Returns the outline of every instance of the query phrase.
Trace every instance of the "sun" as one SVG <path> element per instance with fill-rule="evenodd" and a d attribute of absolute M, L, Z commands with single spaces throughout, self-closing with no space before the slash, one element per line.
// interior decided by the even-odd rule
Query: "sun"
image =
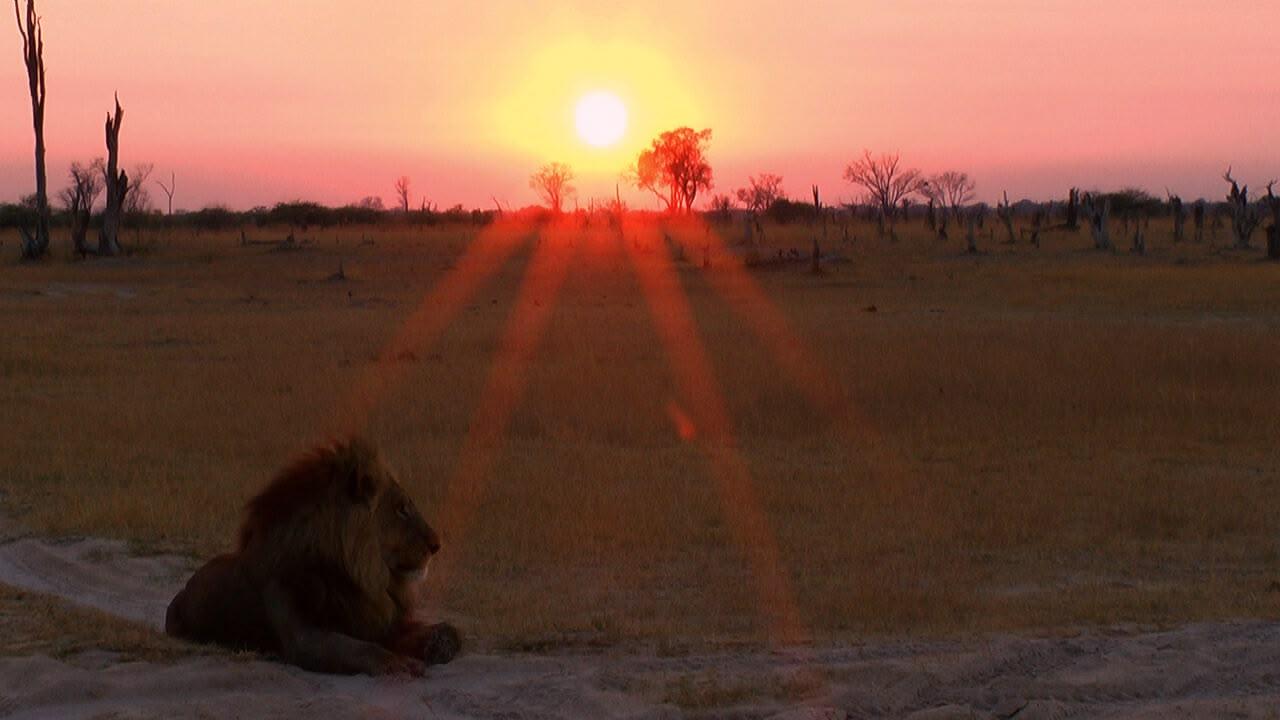
<path fill-rule="evenodd" d="M 604 148 L 616 144 L 623 136 L 627 127 L 627 110 L 620 98 L 611 92 L 603 91 L 595 91 L 585 95 L 578 101 L 575 111 L 575 125 L 580 138 L 589 145 L 598 148 Z"/>

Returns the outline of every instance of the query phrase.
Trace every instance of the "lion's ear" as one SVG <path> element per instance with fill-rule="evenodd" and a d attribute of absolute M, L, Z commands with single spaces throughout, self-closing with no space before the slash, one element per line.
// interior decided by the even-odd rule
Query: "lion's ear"
<path fill-rule="evenodd" d="M 367 443 L 359 439 L 353 439 L 335 448 L 336 460 L 336 468 L 344 485 L 353 501 L 364 503 L 371 501 L 378 493 L 381 483 L 379 475 L 376 471 L 378 465 L 375 453 Z"/>

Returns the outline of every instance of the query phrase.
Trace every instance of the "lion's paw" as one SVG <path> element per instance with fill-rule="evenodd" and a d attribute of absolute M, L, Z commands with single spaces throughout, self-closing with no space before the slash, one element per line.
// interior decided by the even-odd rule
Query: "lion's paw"
<path fill-rule="evenodd" d="M 444 664 L 450 662 L 461 652 L 462 643 L 461 635 L 455 627 L 447 623 L 440 623 L 430 627 L 428 636 L 423 649 L 423 660 L 429 665 Z"/>

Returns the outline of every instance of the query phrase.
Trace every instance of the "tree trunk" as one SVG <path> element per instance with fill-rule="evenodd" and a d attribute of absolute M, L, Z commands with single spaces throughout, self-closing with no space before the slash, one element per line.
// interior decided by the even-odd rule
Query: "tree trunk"
<path fill-rule="evenodd" d="M 1106 198 L 1099 199 L 1091 195 L 1086 195 L 1082 204 L 1089 223 L 1089 228 L 1095 244 L 1095 249 L 1102 250 L 1108 250 L 1112 249 L 1108 226 L 1110 207 L 1110 200 Z"/>
<path fill-rule="evenodd" d="M 1170 200 L 1174 220 L 1173 237 L 1173 242 L 1178 243 L 1183 240 L 1185 215 L 1183 209 L 1183 204 L 1180 197 L 1174 195 Z"/>
<path fill-rule="evenodd" d="M 1006 192 L 1003 193 L 1003 202 L 999 203 L 997 207 L 997 213 L 1006 230 L 1008 238 L 1007 244 L 1016 244 L 1016 237 L 1013 226 L 1013 211 Z"/>
<path fill-rule="evenodd" d="M 41 24 L 35 8 L 35 0 L 27 0 L 25 19 L 20 12 L 15 0 L 15 12 L 23 42 L 24 64 L 27 71 L 35 141 L 34 158 L 35 162 L 37 219 L 34 233 L 22 228 L 22 258 L 27 260 L 41 258 L 49 251 L 50 213 L 47 190 L 46 155 L 43 124 L 45 111 L 45 68 L 43 60 L 43 36 Z"/>
<path fill-rule="evenodd" d="M 1280 261 L 1280 225 L 1270 225 L 1267 230 L 1267 258 L 1274 261 Z"/>
<path fill-rule="evenodd" d="M 1040 237 L 1045 214 L 1043 210 L 1037 210 L 1033 218 L 1033 222 L 1031 230 L 1031 242 L 1038 250 L 1040 247 Z"/>
<path fill-rule="evenodd" d="M 105 172 L 106 204 L 103 215 L 103 226 L 100 234 L 98 251 L 100 255 L 114 256 L 121 252 L 119 241 L 119 230 L 125 197 L 128 191 L 128 179 L 124 170 L 118 170 L 119 152 L 119 132 L 124 114 L 116 97 L 114 117 L 108 113 L 105 126 L 106 141 L 108 156 Z"/>
<path fill-rule="evenodd" d="M 80 199 L 71 209 L 71 234 L 74 251 L 82 257 L 90 253 L 86 240 L 91 214 L 89 207 L 83 207 L 85 203 L 84 199 Z"/>

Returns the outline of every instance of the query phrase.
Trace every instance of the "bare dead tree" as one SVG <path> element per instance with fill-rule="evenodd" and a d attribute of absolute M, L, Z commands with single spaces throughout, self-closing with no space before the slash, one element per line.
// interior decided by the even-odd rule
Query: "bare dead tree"
<path fill-rule="evenodd" d="M 1090 193 L 1085 193 L 1082 198 L 1081 207 L 1089 224 L 1089 229 L 1094 242 L 1095 249 L 1104 250 L 1111 250 L 1112 248 L 1109 232 L 1110 199 L 1105 197 L 1099 198 Z"/>
<path fill-rule="evenodd" d="M 575 192 L 571 182 L 575 176 L 571 167 L 564 163 L 552 162 L 543 166 L 530 176 L 529 185 L 547 204 L 552 213 L 556 215 L 562 214 L 564 201 Z"/>
<path fill-rule="evenodd" d="M 1179 195 L 1172 194 L 1167 188 L 1166 191 L 1174 223 L 1173 230 L 1173 241 L 1176 243 L 1182 242 L 1184 235 L 1185 214 L 1183 206 L 1183 202 Z"/>
<path fill-rule="evenodd" d="M 399 207 L 404 214 L 408 215 L 410 204 L 410 197 L 411 181 L 408 176 L 401 176 L 396 180 L 394 185 Z M 424 197 L 424 210 L 426 201 Z"/>
<path fill-rule="evenodd" d="M 92 209 L 102 189 L 103 166 L 100 158 L 86 166 L 76 162 L 71 165 L 69 172 L 70 185 L 61 191 L 61 198 L 70 216 L 72 245 L 75 252 L 82 256 L 94 252 L 87 246 L 86 237 Z"/>
<path fill-rule="evenodd" d="M 998 202 L 996 212 L 998 217 L 1001 221 L 1005 228 L 1008 235 L 1007 244 L 1016 244 L 1016 237 L 1013 226 L 1013 210 L 1008 197 L 1007 191 L 1004 191 L 1002 200 Z"/>
<path fill-rule="evenodd" d="M 1266 185 L 1267 192 L 1266 201 L 1271 214 L 1271 225 L 1266 228 L 1267 240 L 1267 257 L 1271 260 L 1280 260 L 1280 197 L 1275 196 L 1273 190 L 1277 181 L 1273 180 Z"/>
<path fill-rule="evenodd" d="M 114 116 L 108 112 L 105 125 L 105 131 L 108 156 L 104 172 L 106 195 L 106 205 L 103 215 L 103 225 L 99 238 L 98 255 L 113 256 L 120 253 L 119 233 L 122 213 L 129 188 L 129 179 L 126 172 L 119 168 L 119 133 L 123 118 L 123 111 L 116 95 Z"/>
<path fill-rule="evenodd" d="M 1066 208 L 1065 228 L 1069 230 L 1074 231 L 1078 229 L 1078 214 L 1080 194 L 1078 188 L 1070 188 Z"/>
<path fill-rule="evenodd" d="M 828 213 L 821 200 L 819 185 L 813 184 L 811 189 L 814 205 L 814 209 L 817 221 L 821 221 L 823 241 L 826 240 L 828 232 Z"/>
<path fill-rule="evenodd" d="M 863 188 L 878 207 L 882 218 L 889 223 L 891 232 L 897 209 L 904 198 L 921 190 L 923 180 L 918 170 L 901 167 L 900 156 L 896 153 L 885 153 L 876 158 L 869 150 L 864 150 L 863 156 L 848 165 L 844 174 L 846 181 Z"/>
<path fill-rule="evenodd" d="M 966 242 L 966 251 L 970 254 L 978 254 L 979 252 L 976 242 L 977 230 L 984 224 L 987 207 L 984 204 L 969 208 L 959 216 L 964 225 Z"/>
<path fill-rule="evenodd" d="M 1195 232 L 1195 242 L 1199 243 L 1203 242 L 1204 225 L 1205 217 L 1205 203 L 1202 198 L 1196 202 L 1193 208 L 1193 224 Z"/>
<path fill-rule="evenodd" d="M 926 200 L 926 225 L 935 233 L 940 241 L 946 238 L 946 229 L 948 211 L 944 194 L 940 185 L 934 177 L 922 181 L 920 191 Z M 940 205 L 942 209 L 940 225 L 938 209 Z"/>
<path fill-rule="evenodd" d="M 985 212 L 973 213 L 966 217 L 965 208 L 972 203 L 977 184 L 965 173 L 957 171 L 946 171 L 929 178 L 922 183 L 920 192 L 941 208 L 937 222 L 937 239 L 941 242 L 949 241 L 948 224 L 953 221 L 965 229 L 970 251 L 976 253 L 976 228 L 981 226 Z"/>
<path fill-rule="evenodd" d="M 823 230 L 823 238 L 825 241 L 826 229 L 826 223 L 821 201 L 819 186 L 815 184 L 811 186 L 815 214 L 822 218 Z M 818 236 L 815 233 L 812 239 L 812 248 L 811 271 L 814 274 L 820 274 L 821 270 L 820 261 L 821 253 Z"/>
<path fill-rule="evenodd" d="M 949 211 L 954 219 L 959 219 L 961 209 L 973 201 L 976 184 L 966 173 L 955 171 L 947 171 L 930 177 L 922 183 L 921 192 L 928 198 L 934 199 L 945 211 Z"/>
<path fill-rule="evenodd" d="M 1040 238 L 1045 217 L 1045 210 L 1042 208 L 1038 208 L 1033 217 L 1032 226 L 1030 232 L 1030 237 L 1032 245 L 1038 249 L 1040 246 Z"/>
<path fill-rule="evenodd" d="M 167 205 L 168 207 L 167 214 L 171 216 L 173 212 L 173 197 L 176 187 L 176 175 L 171 171 L 171 180 L 167 186 L 161 179 L 155 182 L 161 187 L 167 198 Z"/>
<path fill-rule="evenodd" d="M 765 213 L 775 202 L 786 197 L 785 193 L 782 188 L 783 177 L 772 173 L 762 173 L 755 176 L 749 176 L 747 186 L 736 190 L 735 194 L 738 200 L 750 213 Z"/>
<path fill-rule="evenodd" d="M 1143 219 L 1137 219 L 1135 222 L 1135 228 L 1132 241 L 1131 252 L 1140 255 L 1146 255 L 1145 233 L 1146 221 Z"/>
<path fill-rule="evenodd" d="M 1231 174 L 1230 166 L 1223 177 L 1226 182 L 1230 183 L 1231 189 L 1227 199 L 1230 207 L 1233 233 L 1235 237 L 1235 248 L 1240 249 L 1247 249 L 1251 247 L 1250 243 L 1251 237 L 1261 220 L 1261 215 L 1249 203 L 1247 186 L 1240 186 Z"/>
<path fill-rule="evenodd" d="M 151 197 L 146 185 L 154 169 L 154 163 L 141 163 L 134 165 L 129 189 L 124 201 L 123 210 L 126 215 L 135 215 L 149 212 L 152 208 L 151 203 Z"/>
<path fill-rule="evenodd" d="M 24 16 L 17 0 L 14 0 L 15 14 L 19 31 L 22 38 L 24 64 L 27 72 L 35 141 L 35 170 L 36 190 L 35 194 L 36 226 L 33 232 L 24 227 L 19 229 L 23 235 L 21 257 L 30 260 L 42 257 L 48 252 L 50 236 L 50 218 L 45 157 L 44 122 L 46 89 L 45 82 L 45 67 L 43 59 L 43 36 L 40 18 L 36 13 L 35 0 L 27 0 Z"/>

